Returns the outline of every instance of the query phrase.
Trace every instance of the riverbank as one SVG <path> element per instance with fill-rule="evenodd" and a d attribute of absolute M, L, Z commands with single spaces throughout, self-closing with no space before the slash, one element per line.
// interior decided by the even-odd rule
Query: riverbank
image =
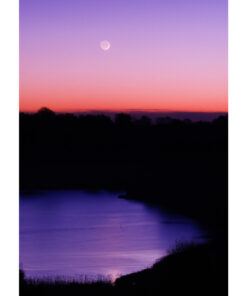
<path fill-rule="evenodd" d="M 147 117 L 138 120 L 126 114 L 118 114 L 114 120 L 106 116 L 86 115 L 76 116 L 72 114 L 57 114 L 47 109 L 34 114 L 28 114 L 20 113 L 20 190 L 55 189 L 112 190 L 126 193 L 126 198 L 152 203 L 164 208 L 196 219 L 202 223 L 218 236 L 227 236 L 228 203 L 227 198 L 228 166 L 228 116 L 221 116 L 211 122 L 191 122 L 187 120 L 176 120 L 166 117 L 153 122 Z"/>
<path fill-rule="evenodd" d="M 44 295 L 48 296 L 61 295 L 59 296 L 68 295 L 72 296 L 79 295 L 114 295 L 114 286 L 109 280 L 103 279 L 98 280 L 94 282 L 87 281 L 81 282 L 77 281 L 55 280 L 31 280 L 25 279 L 25 273 L 20 269 L 20 287 L 19 285 L 20 296 L 44 296 Z"/>
<path fill-rule="evenodd" d="M 112 295 L 119 296 L 128 295 L 145 296 L 172 295 L 209 296 L 227 296 L 227 286 L 225 281 L 227 276 L 227 263 L 222 252 L 222 246 L 213 242 L 201 245 L 186 245 L 180 244 L 166 257 L 154 264 L 151 268 L 121 277 L 113 283 L 106 280 L 100 280 L 96 282 L 77 282 L 55 281 L 37 281 L 25 280 L 23 272 L 20 273 L 20 296 L 38 295 L 72 295 Z"/>
<path fill-rule="evenodd" d="M 226 283 L 227 275 L 227 263 L 225 260 L 225 255 L 221 248 L 223 246 L 218 245 L 211 241 L 210 243 L 202 245 L 180 245 L 169 255 L 153 265 L 152 268 L 148 269 L 132 274 L 121 277 L 116 281 L 115 286 L 119 294 L 116 295 L 172 295 L 209 296 L 227 296 L 227 287 Z"/>

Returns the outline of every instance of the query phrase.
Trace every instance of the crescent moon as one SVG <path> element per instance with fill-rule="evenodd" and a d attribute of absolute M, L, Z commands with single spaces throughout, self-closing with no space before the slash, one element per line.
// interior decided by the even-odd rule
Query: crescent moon
<path fill-rule="evenodd" d="M 105 40 L 104 40 L 100 42 L 100 46 L 102 50 L 106 51 L 110 49 L 111 45 L 109 41 Z"/>

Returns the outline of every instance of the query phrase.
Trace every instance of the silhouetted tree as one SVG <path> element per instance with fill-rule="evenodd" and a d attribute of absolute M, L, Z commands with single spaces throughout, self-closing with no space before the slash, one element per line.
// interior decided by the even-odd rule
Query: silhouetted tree
<path fill-rule="evenodd" d="M 140 126 L 147 127 L 151 125 L 151 121 L 149 117 L 145 116 L 142 116 L 140 119 L 135 121 L 135 124 Z"/>
<path fill-rule="evenodd" d="M 161 125 L 170 124 L 174 121 L 172 118 L 168 117 L 159 117 L 158 119 L 157 117 L 156 123 L 157 125 Z"/>
<path fill-rule="evenodd" d="M 39 118 L 45 118 L 49 119 L 50 118 L 54 118 L 56 114 L 54 113 L 56 112 L 54 112 L 48 108 L 44 107 L 40 108 L 36 114 Z"/>
<path fill-rule="evenodd" d="M 117 114 L 115 118 L 115 122 L 117 126 L 122 127 L 127 127 L 131 125 L 132 119 L 130 115 L 129 114 L 121 113 L 119 114 Z"/>

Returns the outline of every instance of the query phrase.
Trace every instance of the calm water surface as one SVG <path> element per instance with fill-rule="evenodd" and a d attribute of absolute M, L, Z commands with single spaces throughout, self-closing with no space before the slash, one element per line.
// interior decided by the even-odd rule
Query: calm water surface
<path fill-rule="evenodd" d="M 126 274 L 140 270 L 150 266 L 158 259 L 167 254 L 170 248 L 174 247 L 177 241 L 202 242 L 204 233 L 202 229 L 192 220 L 179 216 L 169 214 L 141 203 L 117 198 L 118 193 L 100 192 L 91 193 L 83 191 L 44 191 L 37 193 L 21 194 L 20 199 L 20 262 L 28 277 L 42 278 L 47 276 L 52 277 L 60 276 L 71 277 L 76 277 L 80 275 L 87 275 L 90 279 L 99 275 L 110 276 L 114 279 L 120 275 Z"/>

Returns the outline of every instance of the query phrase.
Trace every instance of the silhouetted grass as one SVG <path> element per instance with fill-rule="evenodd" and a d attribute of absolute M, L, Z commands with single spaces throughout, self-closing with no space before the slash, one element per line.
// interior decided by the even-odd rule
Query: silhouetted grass
<path fill-rule="evenodd" d="M 95 280 L 91 280 L 86 277 L 81 278 L 80 281 L 77 279 L 55 278 L 33 279 L 26 279 L 24 271 L 20 269 L 20 295 L 26 296 L 32 295 L 39 296 L 50 295 L 54 296 L 55 295 L 91 295 L 113 295 L 114 289 L 112 282 L 108 279 L 104 277 L 99 277 Z"/>

